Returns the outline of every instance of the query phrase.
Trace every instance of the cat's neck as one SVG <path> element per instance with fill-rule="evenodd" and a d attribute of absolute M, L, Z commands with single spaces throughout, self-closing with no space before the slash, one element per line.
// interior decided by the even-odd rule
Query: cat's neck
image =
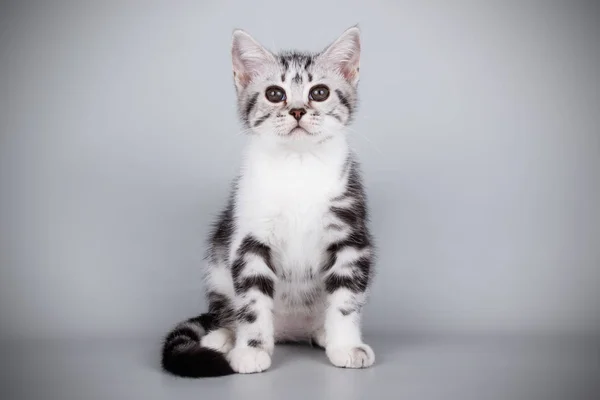
<path fill-rule="evenodd" d="M 268 159 L 272 161 L 285 163 L 288 160 L 314 160 L 333 167 L 333 168 L 342 167 L 346 162 L 350 153 L 350 149 L 345 134 L 340 133 L 315 140 L 290 140 L 282 141 L 268 140 L 258 137 L 251 137 L 246 147 L 246 163 L 252 163 L 260 159 L 264 160 Z"/>

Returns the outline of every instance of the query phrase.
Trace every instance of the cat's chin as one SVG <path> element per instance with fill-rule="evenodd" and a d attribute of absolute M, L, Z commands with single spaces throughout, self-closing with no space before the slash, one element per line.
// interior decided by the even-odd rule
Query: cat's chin
<path fill-rule="evenodd" d="M 300 126 L 295 126 L 288 134 L 288 136 L 304 135 L 308 135 L 312 136 L 313 134 L 304 128 Z"/>
<path fill-rule="evenodd" d="M 301 152 L 312 151 L 321 144 L 324 137 L 323 135 L 317 133 L 313 134 L 308 132 L 304 129 L 294 128 L 295 132 L 280 136 L 272 143 L 288 150 Z"/>

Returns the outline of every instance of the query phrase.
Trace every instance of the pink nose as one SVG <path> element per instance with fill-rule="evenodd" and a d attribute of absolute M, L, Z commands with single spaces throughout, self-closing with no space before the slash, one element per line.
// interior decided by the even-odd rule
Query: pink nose
<path fill-rule="evenodd" d="M 302 116 L 306 114 L 306 110 L 303 108 L 294 108 L 289 111 L 290 116 L 291 114 L 298 122 L 302 117 Z"/>

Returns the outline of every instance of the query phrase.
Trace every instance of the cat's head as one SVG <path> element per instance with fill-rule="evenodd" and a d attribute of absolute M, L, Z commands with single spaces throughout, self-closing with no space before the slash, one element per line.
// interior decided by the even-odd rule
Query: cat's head
<path fill-rule="evenodd" d="M 238 99 L 238 107 L 241 119 L 250 133 L 272 140 L 281 141 L 296 140 L 321 141 L 333 136 L 343 134 L 343 128 L 351 122 L 357 104 L 357 85 L 359 80 L 360 30 L 355 26 L 345 31 L 339 38 L 320 53 L 285 52 L 274 54 L 262 46 L 247 33 L 238 29 L 233 33 L 232 55 L 234 80 Z"/>

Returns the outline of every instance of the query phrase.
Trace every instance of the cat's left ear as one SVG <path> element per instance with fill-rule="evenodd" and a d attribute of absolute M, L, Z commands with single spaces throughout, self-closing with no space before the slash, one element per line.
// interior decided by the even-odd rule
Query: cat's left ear
<path fill-rule="evenodd" d="M 324 61 L 340 72 L 348 82 L 355 86 L 357 85 L 359 78 L 360 48 L 360 31 L 358 26 L 353 26 L 345 31 L 336 41 L 325 49 L 321 55 Z"/>

